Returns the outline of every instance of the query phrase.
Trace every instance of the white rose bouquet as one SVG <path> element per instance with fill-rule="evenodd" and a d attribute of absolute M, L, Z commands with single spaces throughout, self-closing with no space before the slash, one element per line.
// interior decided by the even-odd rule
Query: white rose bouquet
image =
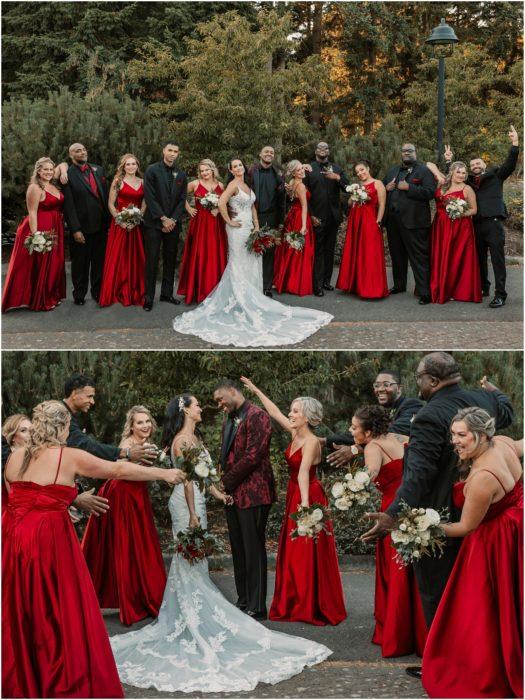
<path fill-rule="evenodd" d="M 301 536 L 312 538 L 316 541 L 320 533 L 324 531 L 329 535 L 331 534 L 326 527 L 329 513 L 328 508 L 319 503 L 315 503 L 308 507 L 299 506 L 297 511 L 288 516 L 295 522 L 297 526 L 291 533 L 291 538 L 294 539 Z"/>
<path fill-rule="evenodd" d="M 142 214 L 141 209 L 133 205 L 124 208 L 119 212 L 117 214 L 115 218 L 116 223 L 121 227 L 131 229 L 137 226 L 141 223 L 143 218 Z"/>
<path fill-rule="evenodd" d="M 350 194 L 349 200 L 354 204 L 361 205 L 370 200 L 370 198 L 364 186 L 358 183 L 354 183 L 349 185 L 345 189 L 345 191 Z"/>
<path fill-rule="evenodd" d="M 302 252 L 305 246 L 305 235 L 299 231 L 292 231 L 283 233 L 284 239 L 293 250 L 297 252 Z"/>
<path fill-rule="evenodd" d="M 460 198 L 452 197 L 447 198 L 445 209 L 448 216 L 451 220 L 456 220 L 462 217 L 469 207 L 469 205 L 467 201 Z"/>
<path fill-rule="evenodd" d="M 337 509 L 342 511 L 346 511 L 357 505 L 362 506 L 367 504 L 370 500 L 374 492 L 374 487 L 367 469 L 358 469 L 353 472 L 346 473 L 344 481 L 336 481 L 333 485 L 331 491 L 332 495 L 335 499 L 334 504 Z"/>
<path fill-rule="evenodd" d="M 399 512 L 397 527 L 391 533 L 392 544 L 396 551 L 395 559 L 400 565 L 405 566 L 417 561 L 425 555 L 441 556 L 445 543 L 446 537 L 439 523 L 447 521 L 447 509 L 443 509 L 439 512 L 430 508 L 413 508 L 401 500 L 401 508 Z"/>
<path fill-rule="evenodd" d="M 201 206 L 205 209 L 209 211 L 213 210 L 218 208 L 219 195 L 214 192 L 208 192 L 207 194 L 199 199 Z"/>
<path fill-rule="evenodd" d="M 38 253 L 44 254 L 50 252 L 55 246 L 57 241 L 56 237 L 56 233 L 53 229 L 48 231 L 37 231 L 27 237 L 24 242 L 24 247 L 28 250 L 29 254 Z"/>
<path fill-rule="evenodd" d="M 173 466 L 180 469 L 185 472 L 187 480 L 197 482 L 200 490 L 203 491 L 208 487 L 220 482 L 220 477 L 208 453 L 199 447 L 190 447 L 181 450 L 182 455 L 174 458 L 173 462 Z"/>

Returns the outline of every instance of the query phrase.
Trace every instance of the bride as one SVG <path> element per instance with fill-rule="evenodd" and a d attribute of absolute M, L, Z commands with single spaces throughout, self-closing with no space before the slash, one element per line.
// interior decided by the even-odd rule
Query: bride
<path fill-rule="evenodd" d="M 333 316 L 328 313 L 306 308 L 285 305 L 263 295 L 262 258 L 247 251 L 246 242 L 253 229 L 259 229 L 255 204 L 255 195 L 245 182 L 245 167 L 240 159 L 232 159 L 229 164 L 231 180 L 219 200 L 219 209 L 225 221 L 228 240 L 228 262 L 220 282 L 214 290 L 196 309 L 182 314 L 173 320 L 174 331 L 198 336 L 206 341 L 224 345 L 247 346 L 274 346 L 294 344 L 303 340 L 331 321 Z M 235 215 L 233 219 L 229 216 L 228 209 Z"/>
<path fill-rule="evenodd" d="M 206 559 L 191 566 L 182 557 L 174 554 L 163 599 L 157 620 L 141 629 L 126 634 L 113 636 L 110 640 L 121 681 L 140 688 L 155 688 L 160 691 L 175 692 L 205 692 L 210 693 L 253 690 L 259 682 L 274 684 L 300 673 L 303 668 L 321 662 L 333 652 L 325 646 L 299 637 L 269 630 L 226 600 L 210 579 Z M 211 464 L 211 457 L 200 439 L 197 426 L 201 421 L 201 407 L 193 395 L 186 393 L 174 398 L 167 407 L 164 429 L 163 443 L 170 446 L 173 455 L 180 455 L 182 448 L 200 446 L 202 460 Z M 169 500 L 173 534 L 199 523 L 206 529 L 207 525 L 205 498 L 196 484 L 190 483 L 176 485 Z M 231 497 L 212 487 L 212 495 L 228 505 Z"/>

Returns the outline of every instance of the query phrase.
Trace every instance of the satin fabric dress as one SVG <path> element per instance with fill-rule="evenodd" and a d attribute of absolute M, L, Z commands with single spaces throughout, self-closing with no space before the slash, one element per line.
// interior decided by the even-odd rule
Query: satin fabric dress
<path fill-rule="evenodd" d="M 521 479 L 501 500 L 491 505 L 482 523 L 464 539 L 429 633 L 423 659 L 423 685 L 430 697 L 451 698 L 500 698 L 523 697 L 523 482 Z M 463 482 L 454 484 L 453 499 L 459 509 L 464 505 Z"/>
<path fill-rule="evenodd" d="M 381 646 L 382 657 L 395 657 L 416 653 L 421 656 L 425 645 L 427 630 L 420 598 L 412 567 L 400 567 L 394 560 L 395 551 L 392 546 L 390 534 L 376 543 L 376 569 L 374 614 L 376 622 L 372 642 Z M 383 464 L 374 482 L 382 496 L 380 511 L 384 512 L 392 502 L 402 479 L 403 469 L 403 459 L 397 459 Z"/>
<path fill-rule="evenodd" d="M 50 311 L 66 297 L 66 283 L 64 253 L 64 231 L 62 209 L 64 198 L 62 192 L 58 198 L 46 191 L 44 200 L 39 202 L 37 214 L 37 227 L 41 232 L 54 230 L 56 238 L 54 246 L 50 252 L 30 254 L 24 246 L 25 239 L 31 234 L 28 215 L 24 218 L 17 229 L 14 247 L 11 256 L 3 290 L 2 312 L 18 308 L 25 308 L 35 311 Z"/>
<path fill-rule="evenodd" d="M 154 524 L 153 513 L 146 483 L 121 480 L 109 480 L 99 490 L 98 495 L 108 499 L 110 510 L 101 516 L 90 516 L 81 546 L 102 608 L 119 608 L 120 621 L 125 625 L 130 625 L 146 617 L 157 617 L 166 584 L 166 574 L 158 535 Z"/>
<path fill-rule="evenodd" d="M 214 215 L 200 204 L 200 199 L 208 194 L 208 190 L 200 182 L 195 191 L 195 206 L 197 213 L 195 217 L 191 218 L 187 232 L 183 255 L 179 273 L 179 282 L 177 294 L 185 296 L 185 304 L 198 303 L 203 301 L 217 285 L 221 278 L 227 263 L 228 245 L 224 221 L 220 214 Z M 222 195 L 223 189 L 218 184 L 214 191 L 218 195 Z"/>
<path fill-rule="evenodd" d="M 377 215 L 379 204 L 375 182 L 364 185 L 370 199 L 360 206 L 356 204 L 351 207 L 347 221 L 347 228 L 336 287 L 344 291 L 355 294 L 362 298 L 373 299 L 386 297 L 389 293 L 387 282 L 385 256 L 382 229 L 377 223 Z"/>
<path fill-rule="evenodd" d="M 99 306 L 108 306 L 118 302 L 124 306 L 142 305 L 144 301 L 145 285 L 145 258 L 142 227 L 140 225 L 128 230 L 120 226 L 112 219 L 108 234 L 99 302 Z M 132 205 L 141 208 L 144 195 L 143 183 L 135 190 L 130 184 L 124 181 L 118 193 L 115 208 L 119 211 Z"/>
<path fill-rule="evenodd" d="M 302 251 L 298 251 L 292 248 L 285 241 L 276 248 L 274 263 L 274 285 L 279 293 L 284 292 L 301 296 L 313 294 L 313 275 L 315 240 L 311 216 L 307 212 L 305 245 Z M 302 205 L 297 197 L 293 202 L 284 222 L 284 232 L 300 231 L 302 227 Z M 310 200 L 310 192 L 306 191 L 307 200 Z"/>
<path fill-rule="evenodd" d="M 76 488 L 55 483 L 43 486 L 30 481 L 14 481 L 11 486 L 7 510 L 3 517 L 2 588 L 2 697 L 21 698 L 122 698 L 123 694 L 106 629 L 87 567 L 67 509 L 78 494 Z"/>
<path fill-rule="evenodd" d="M 289 516 L 296 511 L 301 502 L 301 496 L 297 478 L 302 458 L 301 447 L 292 454 L 290 444 L 284 453 L 289 469 L 289 480 L 286 499 L 286 506 L 283 524 L 281 529 L 277 556 L 275 589 L 268 619 L 279 621 L 301 621 L 316 625 L 337 625 L 347 617 L 332 524 L 329 520 L 326 527 L 331 534 L 320 532 L 316 543 L 312 538 L 302 536 L 292 540 L 290 534 L 297 526 Z M 328 506 L 328 500 L 321 484 L 316 475 L 316 465 L 310 467 L 309 500 L 310 505 L 317 503 Z"/>
<path fill-rule="evenodd" d="M 450 192 L 444 196 L 439 188 L 435 193 L 436 207 L 436 214 L 433 221 L 431 233 L 431 276 L 430 283 L 431 299 L 433 303 L 445 303 L 450 300 L 470 302 L 482 302 L 481 280 L 472 217 L 462 217 L 456 220 L 451 220 L 447 214 L 445 208 L 448 198 L 466 199 L 462 190 Z"/>

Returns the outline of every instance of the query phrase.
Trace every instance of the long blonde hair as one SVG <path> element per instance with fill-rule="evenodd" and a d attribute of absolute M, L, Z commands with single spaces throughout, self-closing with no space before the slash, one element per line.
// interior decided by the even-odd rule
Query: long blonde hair
<path fill-rule="evenodd" d="M 11 446 L 14 437 L 22 421 L 26 420 L 30 421 L 29 417 L 24 414 L 13 414 L 6 419 L 2 427 L 2 435 L 6 440 L 9 446 Z"/>
<path fill-rule="evenodd" d="M 156 429 L 157 431 L 157 424 L 151 413 L 148 408 L 142 405 L 136 405 L 131 408 L 127 412 L 121 438 L 125 440 L 132 435 L 132 429 L 134 417 L 137 413 L 144 413 L 150 418 L 152 426 L 151 434 L 153 434 Z"/>
<path fill-rule="evenodd" d="M 205 158 L 200 161 L 197 166 L 197 178 L 200 179 L 200 166 L 205 165 L 209 167 L 212 171 L 214 175 L 215 180 L 220 182 L 218 169 L 215 163 L 211 159 Z"/>
<path fill-rule="evenodd" d="M 30 184 L 35 184 L 39 186 L 42 190 L 46 189 L 44 183 L 40 177 L 39 172 L 42 167 L 45 163 L 51 163 L 54 169 L 55 164 L 50 157 L 42 157 L 37 160 L 34 166 L 33 172 L 30 178 Z"/>
<path fill-rule="evenodd" d="M 70 421 L 70 413 L 67 407 L 61 402 L 54 400 L 39 403 L 33 410 L 28 444 L 24 446 L 25 454 L 19 474 L 21 476 L 27 470 L 30 460 L 36 456 L 40 450 L 49 445 L 62 446 L 65 444 L 65 440 L 61 440 L 60 436 L 68 426 Z"/>
<path fill-rule="evenodd" d="M 294 173 L 297 168 L 302 165 L 301 161 L 297 159 L 293 159 L 286 165 L 285 172 L 285 179 L 288 183 L 295 177 Z"/>
<path fill-rule="evenodd" d="M 114 177 L 112 183 L 111 187 L 115 187 L 116 191 L 118 192 L 125 176 L 125 172 L 124 167 L 126 161 L 131 158 L 135 160 L 137 167 L 136 176 L 140 178 L 144 178 L 140 169 L 140 163 L 138 159 L 134 154 L 130 153 L 126 153 L 121 157 L 116 169 Z"/>
<path fill-rule="evenodd" d="M 443 194 L 447 192 L 450 186 L 452 178 L 454 174 L 458 169 L 463 168 L 468 172 L 466 164 L 460 161 L 457 161 L 452 163 L 446 176 L 445 181 L 441 187 L 441 193 Z"/>

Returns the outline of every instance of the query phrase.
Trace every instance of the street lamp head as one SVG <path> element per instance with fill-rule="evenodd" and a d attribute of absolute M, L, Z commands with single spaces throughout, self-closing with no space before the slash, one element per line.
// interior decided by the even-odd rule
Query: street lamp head
<path fill-rule="evenodd" d="M 431 35 L 425 42 L 430 47 L 432 57 L 444 57 L 452 55 L 454 45 L 459 41 L 452 27 L 446 23 L 444 18 L 442 18 L 439 25 L 433 29 Z"/>

